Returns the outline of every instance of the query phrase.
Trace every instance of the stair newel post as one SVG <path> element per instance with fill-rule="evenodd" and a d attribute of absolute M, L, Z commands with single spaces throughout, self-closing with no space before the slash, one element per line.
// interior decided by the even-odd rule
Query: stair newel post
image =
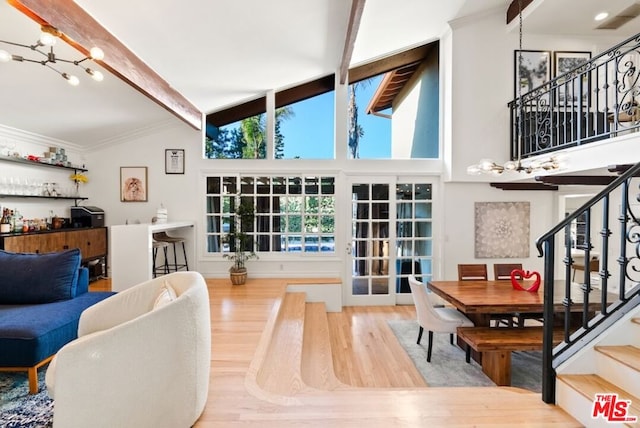
<path fill-rule="evenodd" d="M 554 257 L 555 235 L 551 235 L 548 239 L 544 241 L 544 257 L 545 261 L 544 268 L 544 303 L 543 316 L 544 320 L 543 329 L 542 377 L 542 398 L 545 403 L 555 404 L 555 372 L 552 365 L 553 357 L 553 338 L 554 316 Z"/>

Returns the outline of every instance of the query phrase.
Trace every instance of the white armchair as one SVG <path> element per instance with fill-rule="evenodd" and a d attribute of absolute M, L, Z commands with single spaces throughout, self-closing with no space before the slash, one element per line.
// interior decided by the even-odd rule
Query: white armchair
<path fill-rule="evenodd" d="M 137 285 L 108 298 L 84 311 L 81 316 L 78 331 L 78 338 L 62 348 L 51 362 L 46 374 L 48 393 L 54 400 L 54 428 L 116 427 L 155 427 L 179 428 L 192 426 L 204 410 L 208 394 L 211 353 L 210 307 L 207 287 L 203 277 L 197 272 L 179 272 L 160 277 Z"/>
<path fill-rule="evenodd" d="M 434 302 L 430 301 L 431 293 L 427 293 L 426 287 L 412 275 L 408 277 L 412 296 L 415 304 L 419 331 L 417 342 L 419 345 L 423 332 L 425 328 L 428 332 L 427 362 L 430 362 L 431 358 L 433 338 L 433 333 L 449 333 L 453 345 L 453 336 L 456 332 L 458 327 L 472 327 L 475 325 L 465 315 L 453 308 L 449 308 L 435 307 Z M 469 351 L 467 347 L 466 357 L 466 361 L 469 362 Z"/>

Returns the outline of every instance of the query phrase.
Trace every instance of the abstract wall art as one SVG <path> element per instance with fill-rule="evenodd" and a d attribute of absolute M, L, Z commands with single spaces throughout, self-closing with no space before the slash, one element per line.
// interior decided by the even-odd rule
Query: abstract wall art
<path fill-rule="evenodd" d="M 475 258 L 528 258 L 530 251 L 530 202 L 475 202 Z"/>

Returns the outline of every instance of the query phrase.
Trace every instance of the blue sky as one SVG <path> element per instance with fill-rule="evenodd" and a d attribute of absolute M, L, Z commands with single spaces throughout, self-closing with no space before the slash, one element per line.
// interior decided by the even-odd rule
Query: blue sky
<path fill-rule="evenodd" d="M 334 93 L 330 92 L 292 105 L 295 116 L 281 122 L 281 131 L 284 136 L 285 148 L 285 158 L 293 158 L 297 156 L 308 159 L 333 159 L 333 149 L 334 123 L 333 117 L 334 103 Z M 364 130 L 364 135 L 361 140 L 359 149 L 360 157 L 365 159 L 384 158 L 390 158 L 391 120 L 373 115 L 364 114 L 366 108 L 378 86 L 381 77 L 377 77 L 368 85 L 358 85 L 357 100 L 359 115 L 359 122 Z"/>

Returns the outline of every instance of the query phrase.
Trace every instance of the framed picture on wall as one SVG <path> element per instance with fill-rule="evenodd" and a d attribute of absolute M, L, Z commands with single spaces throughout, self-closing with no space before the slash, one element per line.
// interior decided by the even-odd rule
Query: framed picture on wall
<path fill-rule="evenodd" d="M 121 202 L 147 202 L 148 191 L 147 182 L 147 167 L 120 167 L 120 184 Z"/>
<path fill-rule="evenodd" d="M 590 77 L 589 73 L 584 73 L 580 79 L 575 79 L 569 82 L 576 74 L 581 74 L 580 66 L 591 60 L 591 52 L 554 51 L 554 77 L 559 77 L 575 69 L 575 73 L 567 77 L 566 79 L 562 78 L 558 80 L 558 99 L 557 101 L 559 106 L 576 106 L 580 100 L 586 106 L 590 101 Z"/>
<path fill-rule="evenodd" d="M 165 149 L 165 174 L 184 174 L 185 170 L 185 151 L 182 149 Z"/>
<path fill-rule="evenodd" d="M 518 98 L 520 89 L 522 96 L 535 88 L 551 79 L 551 51 L 531 50 L 514 50 L 514 98 Z M 520 54 L 522 57 L 520 63 Z"/>

